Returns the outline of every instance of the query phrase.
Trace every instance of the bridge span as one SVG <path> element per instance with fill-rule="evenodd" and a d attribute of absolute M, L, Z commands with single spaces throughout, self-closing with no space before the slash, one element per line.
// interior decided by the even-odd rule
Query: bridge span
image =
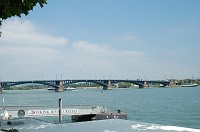
<path fill-rule="evenodd" d="M 117 80 L 111 79 L 92 79 L 74 79 L 72 80 L 69 79 L 65 80 L 41 80 L 23 81 L 8 81 L 0 82 L 0 91 L 1 93 L 3 89 L 7 90 L 8 89 L 12 86 L 20 85 L 25 84 L 41 84 L 49 86 L 54 87 L 56 92 L 62 92 L 64 88 L 64 85 L 76 83 L 87 82 L 94 83 L 99 85 L 103 87 L 103 91 L 104 90 L 112 89 L 112 85 L 115 84 L 123 82 L 126 82 L 134 84 L 139 86 L 139 88 L 141 88 L 148 87 L 150 83 L 151 84 L 160 84 L 164 87 L 170 84 L 170 82 L 169 81 L 157 80 L 158 81 L 152 80 L 154 81 L 148 80 L 150 81 L 142 80 L 125 80 L 115 79 Z"/>

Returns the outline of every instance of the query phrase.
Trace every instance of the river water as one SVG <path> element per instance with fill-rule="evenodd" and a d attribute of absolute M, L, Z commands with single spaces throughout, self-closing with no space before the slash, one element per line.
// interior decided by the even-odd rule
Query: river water
<path fill-rule="evenodd" d="M 22 91 L 18 90 L 5 90 L 1 95 L 1 102 L 4 96 L 4 105 L 58 105 L 58 98 L 61 97 L 63 101 L 63 105 L 85 105 L 104 106 L 111 110 L 115 110 L 119 108 L 123 111 L 128 112 L 128 120 L 133 121 L 153 124 L 157 124 L 165 126 L 174 126 L 188 128 L 200 129 L 200 87 L 183 88 L 181 87 L 176 87 L 172 88 L 148 88 L 144 89 L 130 88 L 115 88 L 117 89 L 103 91 L 102 89 L 78 89 L 74 91 L 57 92 L 45 90 L 26 90 Z M 46 122 L 58 122 L 58 118 L 47 117 L 43 118 L 37 119 Z M 63 121 L 70 122 L 69 118 L 67 118 Z"/>

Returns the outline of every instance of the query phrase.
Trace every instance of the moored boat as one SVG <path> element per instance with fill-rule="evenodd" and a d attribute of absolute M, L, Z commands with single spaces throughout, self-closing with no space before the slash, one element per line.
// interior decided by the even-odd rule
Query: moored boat
<path fill-rule="evenodd" d="M 76 88 L 70 87 L 66 87 L 68 88 L 64 88 L 64 90 L 76 90 Z"/>
<path fill-rule="evenodd" d="M 197 84 L 183 84 L 185 85 L 181 85 L 181 87 L 195 87 L 199 85 Z"/>
<path fill-rule="evenodd" d="M 47 90 L 55 90 L 55 88 L 47 88 Z"/>
<path fill-rule="evenodd" d="M 65 90 L 76 90 L 76 88 L 68 87 L 66 88 L 63 89 Z M 55 90 L 57 88 L 47 88 L 47 90 Z"/>

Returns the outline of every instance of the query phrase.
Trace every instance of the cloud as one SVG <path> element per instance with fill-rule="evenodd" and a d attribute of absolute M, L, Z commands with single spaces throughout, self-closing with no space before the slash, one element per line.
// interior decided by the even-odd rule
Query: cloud
<path fill-rule="evenodd" d="M 118 57 L 128 57 L 133 58 L 142 57 L 144 54 L 144 52 L 129 50 L 130 51 L 126 50 L 119 50 L 115 49 L 112 47 L 108 45 L 95 44 L 87 42 L 88 41 L 76 41 L 75 43 L 74 41 L 74 46 L 76 50 L 79 50 L 85 54 L 98 56 L 99 57 L 111 57 L 109 58 Z"/>
<path fill-rule="evenodd" d="M 127 32 L 123 34 L 118 36 L 117 38 L 120 40 L 125 42 L 137 44 L 138 43 L 141 41 L 137 35 L 136 35 L 132 32 Z"/>
<path fill-rule="evenodd" d="M 30 46 L 30 45 L 35 46 L 63 46 L 67 44 L 68 42 L 69 41 L 65 38 L 60 36 L 55 36 L 44 33 L 42 33 L 35 27 L 33 23 L 27 20 L 12 19 L 4 22 L 2 28 L 2 36 L 0 40 L 1 43 L 12 44 Z"/>
<path fill-rule="evenodd" d="M 91 42 L 83 40 L 79 40 L 71 42 L 65 37 L 52 35 L 47 33 L 43 32 L 41 27 L 36 27 L 31 21 L 19 19 L 11 19 L 3 23 L 2 30 L 3 34 L 0 40 L 0 60 L 1 67 L 0 72 L 6 74 L 5 70 L 6 71 L 10 70 L 10 75 L 16 71 L 21 73 L 17 74 L 34 74 L 40 72 L 46 72 L 46 74 L 53 74 L 62 73 L 67 70 L 71 72 L 83 71 L 89 73 L 101 73 L 110 74 L 117 73 L 117 71 L 122 71 L 125 69 L 130 69 L 131 65 L 137 64 L 139 60 L 145 56 L 145 52 L 130 50 L 123 50 L 117 49 L 112 46 L 108 44 L 91 43 Z"/>
<path fill-rule="evenodd" d="M 145 54 L 144 52 L 129 50 L 124 50 L 114 49 L 112 46 L 108 45 L 99 44 L 95 43 L 91 43 L 87 41 L 74 41 L 72 45 L 73 57 L 70 57 L 77 61 L 74 62 L 78 62 L 79 65 L 83 67 L 91 67 L 88 69 L 95 71 L 113 72 L 122 71 L 124 65 L 132 63 L 133 64 L 138 62 L 138 60 L 139 60 L 145 56 Z"/>
<path fill-rule="evenodd" d="M 68 39 L 65 38 L 60 36 L 55 36 L 44 33 L 43 33 L 39 30 L 35 26 L 32 22 L 25 20 L 13 19 L 4 22 L 2 28 L 2 36 L 0 39 L 0 48 L 1 52 L 0 53 L 0 58 L 2 59 L 6 59 L 9 63 L 9 61 L 21 63 L 22 61 L 26 61 L 31 60 L 31 62 L 39 62 L 46 61 L 54 59 L 54 56 L 58 56 L 59 52 L 59 48 L 66 46 L 68 43 Z"/>
<path fill-rule="evenodd" d="M 43 28 L 37 26 L 30 21 L 19 19 L 11 19 L 3 23 L 2 30 L 3 34 L 0 40 L 0 66 L 1 64 L 0 74 L 10 77 L 17 76 L 14 74 L 21 74 L 29 76 L 31 80 L 34 77 L 30 77 L 38 73 L 42 73 L 49 77 L 49 79 L 53 79 L 48 75 L 53 75 L 63 73 L 63 78 L 65 78 L 64 73 L 69 77 L 67 78 L 72 78 L 72 74 L 80 74 L 77 72 L 83 72 L 85 79 L 92 74 L 103 76 L 104 75 L 120 76 L 124 75 L 124 78 L 132 78 L 136 76 L 144 77 L 145 76 L 151 76 L 152 71 L 154 75 L 156 74 L 163 74 L 164 77 L 163 68 L 166 72 L 171 68 L 165 64 L 163 59 L 158 62 L 156 58 L 152 60 L 148 55 L 148 53 L 131 49 L 126 50 L 118 49 L 113 45 L 97 43 L 93 43 L 86 40 L 69 41 L 67 37 L 53 35 L 45 32 L 41 29 Z M 68 74 L 71 73 L 71 76 Z M 127 35 L 131 35 L 131 33 Z"/>
<path fill-rule="evenodd" d="M 19 19 L 10 19 L 8 20 L 3 22 L 2 28 L 2 35 L 0 38 L 0 66 L 1 64 L 0 74 L 6 74 L 3 76 L 8 76 L 8 78 L 13 76 L 17 76 L 14 74 L 32 74 L 38 72 L 46 71 L 46 68 L 53 63 L 59 58 L 62 57 L 62 53 L 60 49 L 61 49 L 67 46 L 69 42 L 67 38 L 60 36 L 53 35 L 46 33 L 41 30 L 43 28 L 36 27 L 31 21 Z"/>

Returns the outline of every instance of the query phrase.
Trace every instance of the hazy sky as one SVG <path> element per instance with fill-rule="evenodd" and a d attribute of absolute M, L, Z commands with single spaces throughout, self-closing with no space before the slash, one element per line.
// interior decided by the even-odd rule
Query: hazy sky
<path fill-rule="evenodd" d="M 134 79 L 140 78 L 145 79 L 185 78 L 200 78 L 200 0 L 58 0 L 48 0 L 48 4 L 41 8 L 38 6 L 27 16 L 22 16 L 22 18 L 12 18 L 4 21 L 1 30 L 3 33 L 0 39 L 0 81 L 16 80 L 58 79 L 62 77 L 64 79 Z"/>

